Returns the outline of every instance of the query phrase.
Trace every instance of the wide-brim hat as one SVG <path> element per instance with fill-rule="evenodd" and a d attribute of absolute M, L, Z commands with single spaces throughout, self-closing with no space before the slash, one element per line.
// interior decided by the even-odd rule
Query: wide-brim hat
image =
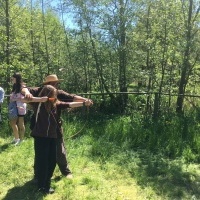
<path fill-rule="evenodd" d="M 43 84 L 46 84 L 52 82 L 59 82 L 63 80 L 64 79 L 58 79 L 57 75 L 53 74 L 51 75 L 47 75 L 49 76 L 45 77 L 45 81 L 44 79 Z"/>

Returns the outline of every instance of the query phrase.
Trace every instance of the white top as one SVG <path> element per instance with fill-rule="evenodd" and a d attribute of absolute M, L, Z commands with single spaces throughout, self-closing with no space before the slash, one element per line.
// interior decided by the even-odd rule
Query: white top
<path fill-rule="evenodd" d="M 5 93 L 3 88 L 1 86 L 0 88 L 0 104 L 2 104 L 4 100 L 4 97 Z"/>

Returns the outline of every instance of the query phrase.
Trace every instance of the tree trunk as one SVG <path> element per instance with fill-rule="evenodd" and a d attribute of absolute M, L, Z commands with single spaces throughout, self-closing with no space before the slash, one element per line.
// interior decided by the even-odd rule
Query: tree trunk
<path fill-rule="evenodd" d="M 182 113 L 183 109 L 184 98 L 185 90 L 188 80 L 190 74 L 189 74 L 191 70 L 190 59 L 190 52 L 192 37 L 192 16 L 193 0 L 190 0 L 187 24 L 186 31 L 186 45 L 184 54 L 183 63 L 181 74 L 181 76 L 179 85 L 177 101 L 176 112 L 178 113 Z"/>
<path fill-rule="evenodd" d="M 147 90 L 148 94 L 151 90 L 152 80 L 152 71 L 151 73 L 153 66 L 150 65 L 150 49 L 147 48 L 147 52 L 146 63 L 147 70 L 151 72 L 149 76 Z M 147 95 L 146 106 L 146 111 L 147 113 L 151 112 L 151 95 L 149 95 L 151 94 Z M 147 35 L 146 39 L 148 40 L 149 36 L 150 23 L 149 23 L 150 7 L 149 5 L 148 9 L 148 13 L 146 25 Z"/>
<path fill-rule="evenodd" d="M 6 48 L 5 52 L 6 56 L 7 74 L 7 83 L 11 82 L 10 81 L 10 23 L 9 8 L 9 0 L 5 0 L 5 6 L 6 22 Z M 6 90 L 9 95 L 10 92 L 9 87 L 8 86 Z M 8 99 L 7 99 L 8 101 L 10 100 Z"/>
<path fill-rule="evenodd" d="M 43 19 L 42 17 L 43 22 L 42 20 L 43 30 L 45 42 L 46 59 L 47 69 L 47 74 L 51 73 L 50 72 L 49 59 L 49 55 L 48 48 L 47 39 L 45 27 L 45 17 L 44 8 L 44 4 L 43 0 L 42 1 L 42 12 L 43 16 L 42 14 Z"/>
<path fill-rule="evenodd" d="M 123 0 L 121 0 L 119 1 L 120 5 L 120 23 L 119 28 L 120 32 L 119 39 L 119 86 L 120 92 L 127 92 L 126 71 L 126 67 L 127 63 L 126 58 L 127 60 L 126 43 L 126 34 L 125 17 L 125 6 Z M 121 108 L 122 113 L 126 107 L 127 103 L 128 95 L 126 94 L 122 95 L 120 95 L 120 103 L 119 101 Z"/>

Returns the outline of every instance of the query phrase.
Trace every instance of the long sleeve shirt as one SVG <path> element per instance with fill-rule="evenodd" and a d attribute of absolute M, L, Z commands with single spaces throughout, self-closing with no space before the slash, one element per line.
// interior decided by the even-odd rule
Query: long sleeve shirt
<path fill-rule="evenodd" d="M 5 93 L 3 88 L 1 86 L 0 88 L 0 104 L 2 104 L 4 100 L 4 97 Z"/>
<path fill-rule="evenodd" d="M 36 137 L 42 137 L 53 138 L 57 138 L 58 136 L 58 129 L 60 129 L 59 121 L 58 120 L 58 116 L 59 110 L 65 109 L 70 107 L 69 106 L 70 102 L 58 102 L 57 104 L 56 102 L 56 107 L 52 109 L 49 113 L 47 112 L 44 106 L 44 103 L 41 103 L 41 107 L 39 107 L 39 112 L 38 109 L 39 103 L 32 103 L 34 110 L 36 116 L 38 111 L 38 116 L 36 122 L 36 123 L 31 134 L 31 136 Z"/>
<path fill-rule="evenodd" d="M 75 94 L 71 94 L 59 89 L 57 91 L 57 96 L 58 100 L 65 102 L 73 102 L 73 101 Z M 58 120 L 57 125 L 59 125 L 54 127 L 57 127 L 57 132 L 58 138 L 61 138 L 63 135 L 62 123 L 61 116 L 61 110 L 63 110 L 63 108 L 61 109 L 57 109 L 57 122 Z M 30 93 L 35 97 L 39 97 L 38 96 L 41 91 L 43 87 L 32 87 L 34 88 L 29 88 Z M 59 106 L 57 107 L 61 107 L 63 106 Z"/>

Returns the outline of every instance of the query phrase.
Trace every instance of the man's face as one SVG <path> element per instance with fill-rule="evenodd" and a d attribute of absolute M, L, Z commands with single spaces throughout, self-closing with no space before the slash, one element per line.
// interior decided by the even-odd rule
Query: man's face
<path fill-rule="evenodd" d="M 51 85 L 57 89 L 58 89 L 59 82 L 57 82 L 53 81 L 55 82 L 50 82 L 47 84 Z"/>

